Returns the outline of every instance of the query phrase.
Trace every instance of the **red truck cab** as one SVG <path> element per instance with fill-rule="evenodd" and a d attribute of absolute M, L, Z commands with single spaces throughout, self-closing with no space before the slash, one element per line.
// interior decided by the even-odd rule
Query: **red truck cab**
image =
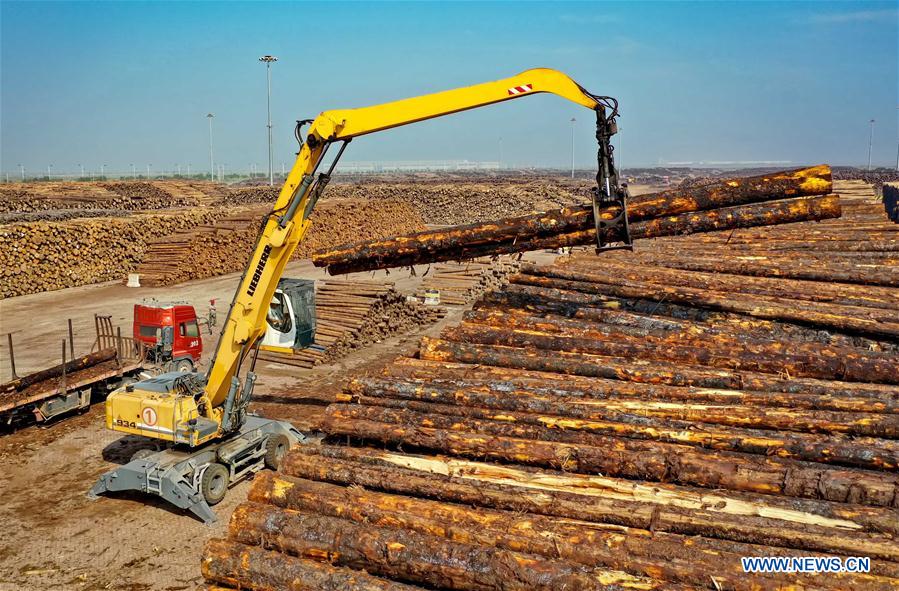
<path fill-rule="evenodd" d="M 166 302 L 146 301 L 134 306 L 133 336 L 135 340 L 144 344 L 155 362 L 171 364 L 171 369 L 182 371 L 191 371 L 200 361 L 202 350 L 202 339 L 195 309 L 192 305 L 178 302 L 170 303 Z"/>

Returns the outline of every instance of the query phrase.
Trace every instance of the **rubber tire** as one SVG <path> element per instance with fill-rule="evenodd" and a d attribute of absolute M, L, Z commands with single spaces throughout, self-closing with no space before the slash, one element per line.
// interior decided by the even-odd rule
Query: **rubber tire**
<path fill-rule="evenodd" d="M 193 371 L 194 367 L 192 362 L 187 359 L 183 359 L 173 363 L 172 370 L 177 372 L 186 373 Z"/>
<path fill-rule="evenodd" d="M 228 490 L 229 476 L 229 471 L 224 465 L 217 463 L 210 463 L 204 471 L 201 481 L 200 492 L 204 497 L 208 505 L 212 506 L 223 500 Z"/>
<path fill-rule="evenodd" d="M 131 461 L 138 460 L 143 460 L 156 453 L 156 450 L 150 449 L 140 449 L 133 454 L 130 459 Z"/>
<path fill-rule="evenodd" d="M 266 442 L 266 452 L 264 458 L 264 462 L 266 467 L 272 470 L 278 470 L 282 461 L 283 457 L 289 449 L 290 445 L 289 439 L 284 434 L 270 434 Z"/>

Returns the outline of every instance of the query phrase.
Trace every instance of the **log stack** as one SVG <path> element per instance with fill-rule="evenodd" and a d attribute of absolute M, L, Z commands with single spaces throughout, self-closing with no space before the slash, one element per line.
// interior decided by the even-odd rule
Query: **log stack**
<path fill-rule="evenodd" d="M 317 580 L 344 589 L 549 590 L 553 589 L 896 590 L 899 586 L 899 344 L 894 319 L 899 286 L 866 283 L 872 275 L 846 275 L 848 261 L 867 258 L 887 221 L 866 206 L 850 206 L 844 219 L 671 239 L 645 263 L 641 253 L 577 254 L 544 266 L 523 264 L 508 286 L 485 295 L 459 324 L 422 341 L 416 356 L 396 359 L 379 374 L 353 379 L 320 421 L 325 444 L 294 447 L 277 473 L 265 472 L 255 478 L 247 502 L 235 509 L 226 540 L 210 540 L 203 555 L 203 573 L 210 584 L 229 589 L 312 589 L 296 581 Z M 820 243 L 841 245 L 814 260 L 815 279 L 718 269 L 694 270 L 673 265 L 702 258 L 725 261 L 729 253 L 767 257 L 775 245 L 799 261 Z M 870 557 L 869 571 L 819 574 L 743 572 L 742 557 Z M 889 276 L 898 264 L 887 256 L 876 259 L 879 270 Z M 780 261 L 773 269 L 798 267 Z"/>
<path fill-rule="evenodd" d="M 158 237 L 211 222 L 228 212 L 199 208 L 170 212 L 142 213 L 123 218 L 96 218 L 58 222 L 46 221 L 7 224 L 0 226 L 0 298 L 4 298 L 119 279 L 125 274 L 134 271 L 143 259 L 150 243 Z"/>
<path fill-rule="evenodd" d="M 190 280 L 216 276 L 242 270 L 250 257 L 264 215 L 270 210 L 266 207 L 246 209 L 212 224 L 200 225 L 173 235 L 161 237 L 152 244 L 137 270 L 143 285 L 152 286 L 172 285 Z M 413 231 L 423 227 L 422 221 L 409 205 L 401 201 L 348 200 L 332 199 L 319 204 L 312 216 L 312 226 L 304 240 L 294 253 L 294 259 L 307 258 L 313 250 L 332 247 L 357 237 L 380 238 Z"/>
<path fill-rule="evenodd" d="M 417 298 L 424 299 L 435 290 L 439 295 L 441 305 L 455 306 L 468 304 L 477 299 L 487 291 L 501 287 L 506 281 L 506 277 L 517 270 L 519 265 L 515 259 L 509 256 L 491 258 L 486 257 L 465 262 L 450 262 L 436 264 L 429 268 L 416 294 Z"/>
<path fill-rule="evenodd" d="M 318 364 L 332 362 L 368 345 L 386 338 L 436 321 L 443 316 L 444 311 L 440 308 L 425 306 L 409 299 L 397 291 L 392 283 L 369 281 L 351 281 L 329 280 L 318 283 L 316 294 L 316 333 L 313 347 L 286 353 L 263 351 L 258 355 L 260 360 L 302 368 L 310 368 Z"/>
<path fill-rule="evenodd" d="M 627 213 L 630 223 L 630 235 L 635 239 L 651 238 L 833 218 L 841 216 L 838 195 L 825 195 L 832 190 L 830 167 L 822 165 L 814 167 L 747 178 L 729 179 L 697 187 L 680 188 L 636 197 L 628 202 Z M 327 267 L 329 274 L 337 274 L 528 251 L 595 244 L 597 236 L 593 207 L 587 205 L 560 209 L 537 214 L 445 229 L 430 230 L 388 239 L 358 242 L 316 252 L 312 257 L 315 266 Z M 606 221 L 615 219 L 623 213 L 618 205 L 599 207 L 597 215 Z M 603 235 L 604 242 L 616 242 L 623 239 L 615 230 L 605 229 Z"/>

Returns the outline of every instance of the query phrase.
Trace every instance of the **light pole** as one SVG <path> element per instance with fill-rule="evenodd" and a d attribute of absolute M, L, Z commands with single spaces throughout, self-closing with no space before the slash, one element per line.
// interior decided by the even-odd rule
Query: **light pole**
<path fill-rule="evenodd" d="M 215 172 L 213 152 L 213 124 L 214 114 L 208 112 L 207 116 L 209 123 L 209 132 L 210 166 L 210 180 L 213 181 L 215 180 Z"/>
<path fill-rule="evenodd" d="M 189 162 L 187 165 L 187 177 L 190 178 L 191 174 L 191 165 Z"/>
<path fill-rule="evenodd" d="M 47 179 L 49 182 L 51 179 L 51 172 L 52 164 L 49 164 L 47 168 L 47 174 L 48 172 Z"/>
<path fill-rule="evenodd" d="M 132 175 L 132 180 L 136 180 L 136 169 L 134 164 L 132 163 L 130 164 Z"/>
<path fill-rule="evenodd" d="M 151 179 L 150 178 L 150 173 L 151 165 L 149 164 L 148 163 L 146 167 L 147 171 L 147 180 Z"/>
<path fill-rule="evenodd" d="M 267 76 L 267 109 L 268 147 L 269 169 L 269 174 L 270 186 L 273 186 L 273 156 L 272 133 L 271 108 L 271 64 L 279 59 L 270 55 L 265 55 L 258 59 L 266 64 Z"/>
<path fill-rule="evenodd" d="M 80 172 L 80 178 L 84 179 L 84 169 L 83 164 L 79 164 Z"/>
<path fill-rule="evenodd" d="M 571 178 L 574 179 L 574 148 L 575 128 L 575 124 L 576 120 L 573 116 L 570 121 L 572 125 L 571 126 Z"/>
<path fill-rule="evenodd" d="M 24 165 L 20 164 L 18 165 L 20 169 L 22 182 L 26 181 L 25 180 L 25 170 Z"/>
<path fill-rule="evenodd" d="M 100 167 L 100 172 L 101 180 L 105 178 L 105 164 L 101 164 Z"/>
<path fill-rule="evenodd" d="M 872 152 L 873 136 L 875 119 L 871 118 L 869 122 L 870 126 L 869 138 L 868 157 L 868 163 L 867 170 L 869 171 L 871 170 L 872 156 Z"/>

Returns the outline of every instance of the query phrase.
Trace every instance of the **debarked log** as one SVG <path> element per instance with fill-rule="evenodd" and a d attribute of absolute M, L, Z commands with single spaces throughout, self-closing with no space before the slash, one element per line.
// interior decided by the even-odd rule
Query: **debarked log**
<path fill-rule="evenodd" d="M 693 486 L 889 507 L 899 507 L 899 478 L 895 474 L 827 466 L 821 464 L 732 452 L 695 449 L 691 446 L 582 433 L 567 438 L 562 431 L 549 427 L 437 415 L 430 416 L 406 410 L 371 406 L 334 404 L 329 406 L 322 422 L 322 430 L 331 435 L 347 435 L 388 444 L 414 446 L 475 459 L 485 458 L 586 474 L 598 474 L 649 481 L 678 483 Z M 871 509 L 878 526 L 899 530 L 899 523 L 888 524 L 897 518 L 896 510 Z"/>
<path fill-rule="evenodd" d="M 650 530 L 712 537 L 742 542 L 853 555 L 899 562 L 899 546 L 895 542 L 895 535 L 871 529 L 855 521 L 857 505 L 827 504 L 825 515 L 787 507 L 768 506 L 776 497 L 762 495 L 750 500 L 744 495 L 656 483 L 649 483 L 493 464 L 460 459 L 416 455 L 361 448 L 310 445 L 297 447 L 285 456 L 281 471 L 287 475 L 347 485 L 356 484 L 384 491 L 492 508 L 620 525 Z M 791 498 L 790 503 L 801 504 L 811 502 Z"/>
<path fill-rule="evenodd" d="M 244 503 L 232 514 L 230 537 L 244 544 L 256 545 L 298 556 L 327 560 L 340 566 L 362 569 L 373 574 L 456 591 L 516 591 L 574 589 L 604 591 L 690 589 L 679 584 L 660 581 L 603 568 L 592 568 L 570 561 L 497 548 L 488 548 L 394 527 L 378 527 L 333 517 L 280 509 L 270 505 Z"/>
<path fill-rule="evenodd" d="M 867 575 L 809 579 L 793 575 L 755 575 L 747 578 L 740 560 L 740 556 L 771 555 L 799 555 L 795 552 L 700 537 L 693 537 L 583 521 L 509 512 L 373 491 L 356 486 L 347 487 L 264 471 L 256 476 L 248 497 L 250 501 L 288 509 L 321 514 L 379 527 L 394 527 L 445 538 L 457 542 L 504 549 L 573 561 L 590 567 L 601 566 L 641 576 L 730 591 L 797 591 L 815 587 L 843 589 L 855 583 L 866 589 L 893 590 L 899 582 L 889 577 Z"/>
<path fill-rule="evenodd" d="M 211 539 L 205 545 L 202 561 L 202 570 L 205 580 L 242 590 L 257 591 L 342 591 L 351 589 L 355 591 L 414 591 L 422 588 L 379 578 L 360 571 L 330 565 L 324 562 L 296 557 L 229 540 Z"/>
<path fill-rule="evenodd" d="M 564 398 L 562 392 L 572 394 L 578 392 L 512 386 L 508 384 L 480 385 L 432 380 L 417 382 L 360 378 L 348 385 L 346 393 L 337 395 L 337 401 L 406 408 L 411 410 L 545 426 L 560 431 L 556 436 L 563 437 L 566 431 L 572 431 L 685 444 L 699 447 L 797 459 L 806 461 L 892 471 L 899 469 L 899 442 L 874 438 L 850 438 L 837 436 L 743 428 L 723 425 L 705 425 L 699 429 L 694 422 L 621 413 L 605 413 L 603 418 L 579 418 L 579 414 L 594 414 L 590 406 L 579 410 L 577 406 L 578 398 Z M 602 398 L 593 398 L 593 409 L 601 405 Z"/>
<path fill-rule="evenodd" d="M 329 274 L 336 274 L 533 250 L 595 243 L 597 239 L 591 206 L 582 206 L 538 214 L 438 230 L 431 230 L 385 240 L 376 240 L 346 245 L 312 254 L 315 266 L 328 267 Z M 688 195 L 686 199 L 679 199 L 675 196 L 636 202 L 628 206 L 632 238 L 639 239 L 836 218 L 842 213 L 837 195 L 788 199 L 787 193 L 770 193 L 769 188 L 738 195 L 738 187 L 727 187 L 723 183 L 714 207 L 703 207 Z M 604 219 L 614 218 L 620 210 L 612 205 L 602 210 L 600 215 Z M 604 237 L 608 242 L 621 239 L 610 230 Z"/>

